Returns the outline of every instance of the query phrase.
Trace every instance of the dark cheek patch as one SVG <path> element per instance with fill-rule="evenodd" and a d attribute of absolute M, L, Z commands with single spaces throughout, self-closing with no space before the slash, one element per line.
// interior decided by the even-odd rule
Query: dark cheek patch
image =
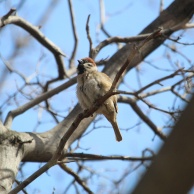
<path fill-rule="evenodd" d="M 83 65 L 78 65 L 77 70 L 78 68 L 78 74 L 81 74 L 85 72 L 85 69 Z"/>

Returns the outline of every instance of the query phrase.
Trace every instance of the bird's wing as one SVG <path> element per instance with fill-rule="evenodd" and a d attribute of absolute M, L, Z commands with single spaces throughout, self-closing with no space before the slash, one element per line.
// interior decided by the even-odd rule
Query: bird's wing
<path fill-rule="evenodd" d="M 108 89 L 110 89 L 112 85 L 112 81 L 109 76 L 104 73 L 100 72 L 96 72 L 95 74 L 95 78 L 99 84 L 99 88 L 100 87 L 106 92 L 110 90 Z"/>

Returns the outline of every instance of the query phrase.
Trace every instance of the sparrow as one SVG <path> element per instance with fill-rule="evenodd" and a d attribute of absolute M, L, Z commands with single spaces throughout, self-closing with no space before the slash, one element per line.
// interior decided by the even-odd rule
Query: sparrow
<path fill-rule="evenodd" d="M 98 71 L 96 64 L 93 59 L 87 57 L 82 59 L 78 60 L 77 73 L 77 95 L 79 103 L 83 110 L 85 110 L 91 108 L 96 101 L 101 97 L 105 95 L 110 89 L 112 85 L 112 81 L 109 76 L 104 73 Z M 114 95 L 110 97 L 98 108 L 99 109 L 95 112 L 98 114 L 103 114 L 106 118 L 111 124 L 114 130 L 115 135 L 117 141 L 121 141 L 122 137 L 117 123 L 117 115 L 118 111 L 117 102 L 117 97 L 118 96 Z"/>

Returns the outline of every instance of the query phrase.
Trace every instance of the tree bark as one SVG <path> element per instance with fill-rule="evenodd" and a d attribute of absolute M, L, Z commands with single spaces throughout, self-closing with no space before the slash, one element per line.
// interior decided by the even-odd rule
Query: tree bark
<path fill-rule="evenodd" d="M 18 171 L 18 167 L 20 163 L 23 156 L 23 146 L 20 146 L 20 136 L 17 136 L 17 133 L 10 131 L 12 130 L 8 130 L 2 125 L 1 121 L 0 123 L 0 170 L 0 193 L 8 193 L 9 190 L 11 190 L 12 185 L 14 181 Z"/>
<path fill-rule="evenodd" d="M 46 162 L 50 159 L 56 150 L 58 146 L 59 142 L 61 138 L 72 124 L 76 116 L 82 111 L 78 104 L 76 105 L 69 115 L 60 123 L 52 129 L 44 133 L 19 133 L 5 129 L 1 124 L 0 143 L 0 189 L 5 191 L 9 191 L 17 173 L 18 166 L 21 161 Z M 194 4 L 193 0 L 176 0 L 165 10 L 161 13 L 162 14 L 143 30 L 140 34 L 149 33 L 155 31 L 158 27 L 162 27 L 165 29 L 171 29 L 168 35 L 172 34 L 176 29 L 173 30 L 173 27 L 186 24 L 190 19 L 194 11 Z M 125 62 L 130 51 L 132 45 L 128 44 L 122 48 L 111 57 L 103 71 L 111 77 L 113 78 L 118 71 Z M 135 66 L 136 66 L 148 55 L 158 47 L 165 41 L 165 38 L 159 38 L 152 40 L 147 43 L 141 51 L 141 57 L 137 56 L 129 66 L 128 71 Z M 66 145 L 66 149 L 79 137 L 81 136 L 95 117 L 95 116 L 83 120 L 77 129 L 73 134 L 68 141 Z"/>

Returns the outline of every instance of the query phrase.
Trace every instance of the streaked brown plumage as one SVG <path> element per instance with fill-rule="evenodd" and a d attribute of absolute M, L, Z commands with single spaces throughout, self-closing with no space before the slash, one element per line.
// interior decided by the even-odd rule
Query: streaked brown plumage
<path fill-rule="evenodd" d="M 78 76 L 77 77 L 77 95 L 79 102 L 81 106 L 84 110 L 87 109 L 91 108 L 95 101 L 108 92 L 112 85 L 112 81 L 107 75 L 103 73 L 98 71 L 95 63 L 92 58 L 87 57 L 77 61 L 79 62 L 77 69 Z M 98 114 L 103 114 L 112 125 L 115 133 L 116 138 L 117 142 L 123 140 L 118 127 L 116 118 L 118 110 L 117 105 L 117 96 L 115 95 L 110 97 L 109 97 L 97 111 Z"/>

